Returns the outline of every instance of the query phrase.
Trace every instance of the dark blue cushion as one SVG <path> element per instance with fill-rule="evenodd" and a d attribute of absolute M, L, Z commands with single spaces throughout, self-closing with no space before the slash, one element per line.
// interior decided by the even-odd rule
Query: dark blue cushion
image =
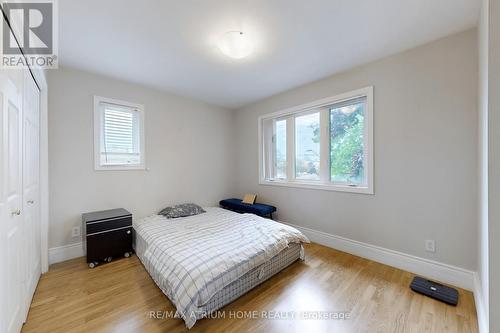
<path fill-rule="evenodd" d="M 221 207 L 240 212 L 251 213 L 261 216 L 266 216 L 276 211 L 276 207 L 269 205 L 257 203 L 252 204 L 248 204 L 242 203 L 242 200 L 233 198 L 234 199 L 227 199 L 219 201 Z"/>

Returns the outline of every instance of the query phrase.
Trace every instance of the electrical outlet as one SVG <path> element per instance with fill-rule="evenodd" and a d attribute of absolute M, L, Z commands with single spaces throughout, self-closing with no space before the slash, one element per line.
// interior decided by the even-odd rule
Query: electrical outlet
<path fill-rule="evenodd" d="M 425 248 L 426 252 L 430 252 L 434 253 L 436 252 L 435 241 L 436 240 L 426 240 L 425 243 Z"/>
<path fill-rule="evenodd" d="M 79 226 L 77 227 L 73 227 L 72 230 L 72 237 L 77 237 L 81 235 L 81 230 Z"/>

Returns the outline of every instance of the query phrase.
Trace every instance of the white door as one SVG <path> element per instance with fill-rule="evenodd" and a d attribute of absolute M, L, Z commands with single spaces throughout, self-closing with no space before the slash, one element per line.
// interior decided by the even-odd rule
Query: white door
<path fill-rule="evenodd" d="M 25 316 L 26 316 L 41 273 L 41 243 L 40 218 L 39 175 L 39 111 L 40 97 L 39 90 L 29 71 L 25 70 L 24 79 L 23 108 L 23 160 L 22 164 L 23 172 L 23 224 L 25 229 L 24 236 L 24 241 L 26 252 L 25 262 L 26 274 L 26 286 L 25 284 L 26 297 Z"/>
<path fill-rule="evenodd" d="M 24 246 L 23 237 L 22 166 L 23 153 L 22 144 L 22 126 L 23 116 L 22 112 L 23 76 L 23 70 L 1 70 L 0 75 L 0 92 L 2 101 L 1 105 L 3 134 L 2 139 L 2 189 L 1 200 L 3 205 L 0 241 L 2 260 L 2 295 L 1 300 L 2 304 L 3 326 L 2 330 L 8 333 L 20 331 L 25 316 L 25 291 L 23 287 L 24 275 Z"/>

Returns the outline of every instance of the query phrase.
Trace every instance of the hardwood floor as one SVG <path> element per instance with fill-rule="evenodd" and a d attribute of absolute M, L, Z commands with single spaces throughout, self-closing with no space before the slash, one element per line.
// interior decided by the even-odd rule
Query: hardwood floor
<path fill-rule="evenodd" d="M 449 306 L 413 292 L 408 287 L 413 274 L 315 244 L 306 244 L 306 262 L 299 261 L 242 297 L 220 310 L 219 318 L 201 320 L 188 332 L 406 332 L 478 332 L 475 306 L 472 293 L 459 289 L 460 297 L 458 307 Z M 182 320 L 169 318 L 150 318 L 152 311 L 159 317 L 175 310 L 172 304 L 154 283 L 137 258 L 133 256 L 91 269 L 87 267 L 83 257 L 51 266 L 50 271 L 42 277 L 37 288 L 23 332 L 182 332 L 187 331 Z M 289 319 L 294 315 L 311 317 L 320 314 L 331 317 L 340 316 L 348 312 L 348 319 Z M 276 311 L 265 313 L 270 319 L 264 319 L 261 311 Z"/>

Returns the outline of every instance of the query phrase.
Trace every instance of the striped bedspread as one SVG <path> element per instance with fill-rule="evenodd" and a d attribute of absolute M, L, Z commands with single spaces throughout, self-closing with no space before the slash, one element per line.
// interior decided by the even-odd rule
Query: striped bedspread
<path fill-rule="evenodd" d="M 142 238 L 147 246 L 141 250 L 141 260 L 149 272 L 159 272 L 152 277 L 177 308 L 177 314 L 184 319 L 187 327 L 191 328 L 199 317 L 196 312 L 203 304 L 207 303 L 214 294 L 249 271 L 265 262 L 287 247 L 289 243 L 309 242 L 307 238 L 295 228 L 250 214 L 239 214 L 219 208 L 206 208 L 206 213 L 189 217 L 169 220 L 159 215 L 150 216 L 134 223 L 134 228 L 138 236 Z"/>

